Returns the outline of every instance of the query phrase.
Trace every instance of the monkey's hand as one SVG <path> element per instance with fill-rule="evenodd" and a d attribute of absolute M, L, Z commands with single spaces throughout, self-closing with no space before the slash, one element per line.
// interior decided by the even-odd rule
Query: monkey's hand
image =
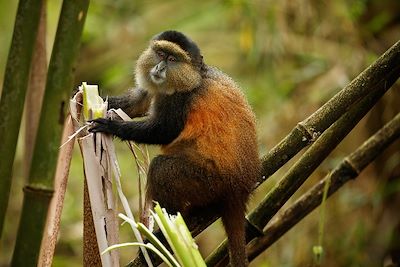
<path fill-rule="evenodd" d="M 90 132 L 94 133 L 101 132 L 118 136 L 119 129 L 120 129 L 123 123 L 122 121 L 118 121 L 109 119 L 101 118 L 99 118 L 94 120 L 90 121 L 92 124 L 89 129 Z"/>

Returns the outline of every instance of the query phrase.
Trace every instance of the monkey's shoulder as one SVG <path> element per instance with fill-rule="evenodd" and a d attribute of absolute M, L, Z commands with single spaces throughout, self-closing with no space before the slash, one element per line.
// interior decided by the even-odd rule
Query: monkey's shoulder
<path fill-rule="evenodd" d="M 216 149 L 224 147 L 221 151 L 225 151 L 229 155 L 232 151 L 227 152 L 238 143 L 247 143 L 248 140 L 237 138 L 243 135 L 255 137 L 255 125 L 256 123 L 254 114 L 244 95 L 240 89 L 232 79 L 217 69 L 208 69 L 208 73 L 204 76 L 202 86 L 193 98 L 190 104 L 186 110 L 187 114 L 184 128 L 178 139 L 181 140 L 196 140 L 197 147 L 200 149 L 207 148 L 207 150 L 213 147 Z M 205 154 L 212 154 L 215 152 L 210 153 L 206 152 Z"/>
<path fill-rule="evenodd" d="M 203 77 L 203 81 L 213 82 L 213 83 L 218 85 L 222 87 L 232 88 L 239 90 L 239 88 L 233 79 L 218 68 L 211 66 L 207 66 L 204 73 Z"/>
<path fill-rule="evenodd" d="M 193 110 L 205 109 L 204 112 L 209 113 L 213 113 L 232 118 L 232 116 L 236 116 L 240 118 L 242 116 L 248 116 L 252 117 L 254 116 L 251 108 L 242 90 L 232 78 L 220 70 L 214 67 L 207 66 L 206 72 L 203 76 L 202 88 L 199 91 L 192 102 Z"/>

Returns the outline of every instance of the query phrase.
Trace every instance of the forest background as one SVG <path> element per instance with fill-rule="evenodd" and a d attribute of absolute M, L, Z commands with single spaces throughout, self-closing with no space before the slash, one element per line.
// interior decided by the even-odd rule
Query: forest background
<path fill-rule="evenodd" d="M 207 64 L 216 66 L 234 78 L 244 91 L 257 116 L 260 152 L 262 156 L 293 128 L 297 122 L 307 117 L 350 81 L 382 53 L 400 38 L 400 2 L 395 0 L 313 1 L 309 0 L 255 1 L 234 0 L 220 1 L 185 1 L 181 0 L 163 1 L 96 0 L 91 2 L 85 26 L 75 79 L 75 86 L 83 81 L 100 85 L 102 96 L 120 94 L 134 85 L 133 73 L 135 61 L 153 35 L 164 30 L 173 29 L 183 31 L 199 44 Z M 399 142 L 397 142 L 362 173 L 360 178 L 344 187 L 327 202 L 324 241 L 324 266 L 382 266 L 390 249 L 400 245 L 400 216 L 398 212 L 400 201 L 400 159 Z M 73 158 L 62 220 L 60 237 L 53 266 L 82 266 L 82 193 L 83 174 L 81 157 L 77 149 Z M 317 209 L 253 262 L 251 266 L 313 266 L 312 247 L 318 243 L 319 214 Z M 292 198 L 293 200 L 332 169 L 342 158 L 352 151 L 400 110 L 400 91 L 398 83 L 352 132 Z M 23 154 L 24 122 L 22 124 L 13 174 L 13 185 L 0 252 L 0 266 L 7 266 L 14 244 L 22 197 L 22 186 L 25 182 Z M 0 1 L 0 84 L 3 84 L 3 77 L 18 1 Z M 124 187 L 133 209 L 137 210 L 138 197 L 135 166 L 130 151 L 123 143 L 116 141 L 119 159 L 124 177 Z M 204 256 L 208 255 L 224 237 L 223 229 L 218 221 L 196 239 Z M 48 0 L 47 44 L 50 57 L 61 4 L 61 0 Z M 252 198 L 249 209 L 255 206 L 289 167 L 284 167 L 259 188 Z M 133 241 L 128 227 L 122 226 L 122 241 Z M 122 250 L 123 262 L 127 262 L 134 253 L 130 248 Z M 151 148 L 152 155 L 157 153 L 157 148 Z"/>

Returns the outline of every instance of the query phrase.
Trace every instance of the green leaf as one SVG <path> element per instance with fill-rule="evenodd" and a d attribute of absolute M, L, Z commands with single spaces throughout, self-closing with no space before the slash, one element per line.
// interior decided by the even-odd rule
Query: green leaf
<path fill-rule="evenodd" d="M 193 238 L 181 214 L 179 212 L 175 218 L 175 226 L 177 227 L 178 233 L 181 238 L 181 239 L 185 244 L 188 251 L 194 262 L 195 266 L 202 267 L 206 267 L 206 266 L 205 262 L 200 253 L 198 249 L 198 247 Z"/>
<path fill-rule="evenodd" d="M 201 256 L 198 250 L 182 217 L 179 213 L 175 216 L 168 215 L 166 211 L 160 207 L 158 203 L 157 203 L 154 209 L 157 214 L 154 214 L 154 218 L 159 226 L 175 254 L 176 257 L 182 266 L 206 266 L 204 261 Z"/>
<path fill-rule="evenodd" d="M 173 256 L 169 251 L 162 243 L 146 226 L 141 223 L 138 223 L 136 226 L 139 231 L 162 253 L 172 264 L 174 266 L 180 266 L 179 264 Z"/>
<path fill-rule="evenodd" d="M 119 248 L 131 246 L 139 246 L 144 247 L 148 249 L 153 251 L 155 253 L 170 267 L 174 267 L 168 259 L 156 248 L 151 244 L 146 244 L 138 242 L 127 242 L 129 243 L 124 243 L 113 245 L 109 247 L 101 253 L 102 255 L 114 249 Z"/>

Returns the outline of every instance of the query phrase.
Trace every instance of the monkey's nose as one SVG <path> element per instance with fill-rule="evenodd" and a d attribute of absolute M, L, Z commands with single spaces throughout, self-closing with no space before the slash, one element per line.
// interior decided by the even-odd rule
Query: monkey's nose
<path fill-rule="evenodd" d="M 165 78 L 164 72 L 155 70 L 151 70 L 153 71 L 150 71 L 150 75 L 155 78 L 160 79 Z"/>
<path fill-rule="evenodd" d="M 165 70 L 167 66 L 168 65 L 163 64 L 159 63 L 161 64 L 156 65 L 156 70 L 155 68 L 156 72 L 160 72 L 160 73 L 165 71 Z"/>

